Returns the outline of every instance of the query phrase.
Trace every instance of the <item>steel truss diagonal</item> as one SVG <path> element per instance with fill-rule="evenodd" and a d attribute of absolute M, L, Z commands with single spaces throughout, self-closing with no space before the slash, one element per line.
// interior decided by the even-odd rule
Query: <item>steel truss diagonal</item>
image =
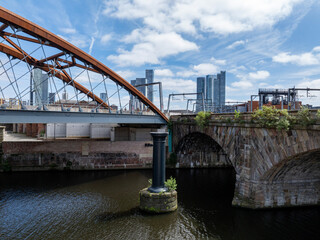
<path fill-rule="evenodd" d="M 0 107 L 11 110 L 18 109 L 25 111 L 30 110 L 57 111 L 58 107 L 62 111 L 94 112 L 124 114 L 133 114 L 158 115 L 166 122 L 167 118 L 152 102 L 133 86 L 115 72 L 79 48 L 64 39 L 0 6 L 0 52 L 0 73 Z M 133 99 L 137 99 L 142 103 L 140 109 L 127 109 Z"/>

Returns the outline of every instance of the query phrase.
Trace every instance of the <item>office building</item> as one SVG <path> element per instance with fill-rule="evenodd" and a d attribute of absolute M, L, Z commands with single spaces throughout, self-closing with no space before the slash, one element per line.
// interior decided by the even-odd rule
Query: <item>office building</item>
<path fill-rule="evenodd" d="M 147 84 L 153 83 L 154 81 L 154 70 L 152 69 L 147 69 L 145 75 L 146 73 Z M 153 85 L 149 85 L 148 87 L 147 85 L 147 97 L 152 103 L 153 101 Z"/>
<path fill-rule="evenodd" d="M 68 98 L 68 94 L 65 90 L 62 94 L 62 100 L 67 100 Z"/>
<path fill-rule="evenodd" d="M 51 104 L 55 103 L 55 93 L 49 93 L 49 104 Z"/>
<path fill-rule="evenodd" d="M 221 72 L 217 74 L 217 78 L 214 79 L 213 96 L 214 103 L 218 108 L 222 108 L 225 104 L 225 93 L 226 75 L 226 71 L 221 71 Z"/>
<path fill-rule="evenodd" d="M 197 98 L 196 111 L 201 111 L 203 107 L 202 106 L 202 101 L 204 97 L 205 100 L 206 88 L 206 81 L 204 77 L 198 77 L 197 80 Z"/>
<path fill-rule="evenodd" d="M 107 100 L 107 94 L 105 93 L 100 93 L 100 99 L 104 101 L 105 103 Z"/>
<path fill-rule="evenodd" d="M 32 71 L 32 77 L 31 77 L 33 81 L 33 88 L 35 100 L 35 104 L 39 106 L 42 105 L 48 104 L 49 100 L 48 95 L 48 76 L 47 74 L 43 74 L 41 69 L 35 68 Z M 33 102 L 33 96 L 31 97 L 30 95 L 30 97 Z M 31 83 L 32 85 L 32 80 Z"/>

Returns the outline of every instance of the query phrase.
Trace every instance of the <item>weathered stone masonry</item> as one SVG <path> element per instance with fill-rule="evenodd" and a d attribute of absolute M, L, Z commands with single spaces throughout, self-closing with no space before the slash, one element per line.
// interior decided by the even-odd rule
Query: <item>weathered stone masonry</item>
<path fill-rule="evenodd" d="M 175 151 L 181 146 L 181 142 L 195 133 L 205 135 L 213 140 L 219 145 L 230 161 L 236 172 L 236 182 L 235 193 L 233 201 L 233 205 L 255 208 L 310 205 L 320 204 L 320 125 L 314 125 L 307 128 L 302 127 L 288 131 L 278 131 L 274 129 L 261 128 L 253 124 L 229 124 L 216 122 L 216 123 L 211 122 L 206 128 L 202 130 L 192 122 L 183 122 L 173 118 L 173 147 Z M 180 158 L 178 153 L 178 162 L 183 162 L 184 160 Z"/>
<path fill-rule="evenodd" d="M 146 143 L 152 143 L 147 141 L 123 141 L 113 142 L 107 141 L 81 140 L 61 140 L 37 142 L 3 142 L 3 157 L 11 165 L 13 170 L 31 170 L 62 169 L 65 167 L 69 167 L 73 169 L 83 170 L 87 169 L 106 169 L 129 168 L 151 168 L 152 158 L 152 147 L 146 146 Z"/>

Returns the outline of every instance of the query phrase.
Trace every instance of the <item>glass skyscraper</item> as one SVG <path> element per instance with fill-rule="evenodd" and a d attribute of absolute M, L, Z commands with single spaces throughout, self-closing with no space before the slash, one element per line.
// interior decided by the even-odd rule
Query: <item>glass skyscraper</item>
<path fill-rule="evenodd" d="M 43 74 L 41 69 L 35 68 L 32 70 L 33 82 L 33 87 L 35 95 L 35 104 L 39 106 L 44 105 L 49 103 L 48 90 L 48 74 Z"/>
<path fill-rule="evenodd" d="M 205 97 L 206 93 L 206 81 L 204 77 L 198 77 L 197 80 L 197 98 L 196 111 L 200 111 L 202 108 L 202 95 L 204 99 L 205 98 L 207 97 Z M 202 92 L 203 94 L 203 95 L 201 94 Z"/>
<path fill-rule="evenodd" d="M 154 82 L 154 70 L 152 69 L 147 69 L 145 74 L 146 74 L 147 83 L 149 84 Z M 153 85 L 149 85 L 148 87 L 147 85 L 147 97 L 152 103 L 153 101 Z"/>
<path fill-rule="evenodd" d="M 217 74 L 217 77 L 214 81 L 214 102 L 216 106 L 221 108 L 222 107 L 225 105 L 225 85 L 226 75 L 226 71 L 221 71 L 221 72 Z"/>
<path fill-rule="evenodd" d="M 197 80 L 197 93 L 202 93 L 204 94 L 205 103 L 206 105 L 206 109 L 212 111 L 220 109 L 220 111 L 225 104 L 225 90 L 226 72 L 222 71 L 216 75 L 207 75 L 206 78 L 202 77 L 198 77 Z M 198 111 L 202 110 L 202 96 L 203 95 L 199 94 L 197 96 L 197 102 L 198 102 L 196 111 L 197 110 Z"/>

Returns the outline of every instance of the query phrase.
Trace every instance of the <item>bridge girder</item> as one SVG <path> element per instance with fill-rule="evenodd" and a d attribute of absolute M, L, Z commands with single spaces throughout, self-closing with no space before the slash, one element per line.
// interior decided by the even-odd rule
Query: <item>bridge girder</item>
<path fill-rule="evenodd" d="M 16 58 L 27 63 L 32 66 L 40 69 L 55 76 L 64 82 L 68 83 L 72 82 L 73 87 L 85 94 L 105 108 L 111 108 L 103 100 L 81 84 L 73 80 L 64 69 L 76 66 L 96 73 L 103 74 L 126 90 L 132 95 L 137 97 L 140 101 L 152 110 L 156 114 L 160 116 L 164 121 L 168 121 L 167 117 L 147 98 L 133 86 L 120 76 L 109 68 L 91 56 L 69 42 L 32 22 L 0 6 L 0 21 L 2 24 L 0 27 L 0 36 L 9 44 L 0 43 L 0 51 L 14 58 Z M 55 48 L 60 50 L 61 52 L 42 59 L 38 59 L 34 57 L 11 40 L 11 37 L 25 41 L 36 43 Z M 9 27 L 13 27 L 29 36 L 14 34 L 4 31 Z M 68 61 L 60 57 L 66 54 L 72 55 L 72 61 Z M 49 64 L 49 60 L 53 60 L 55 62 L 55 66 Z"/>

